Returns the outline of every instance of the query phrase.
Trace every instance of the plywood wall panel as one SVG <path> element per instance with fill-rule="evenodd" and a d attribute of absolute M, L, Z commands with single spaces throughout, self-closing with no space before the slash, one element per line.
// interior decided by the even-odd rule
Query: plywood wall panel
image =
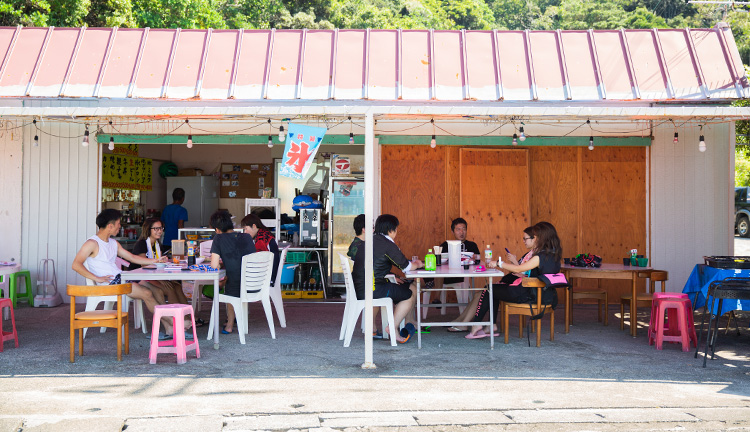
<path fill-rule="evenodd" d="M 479 245 L 481 250 L 483 246 L 489 244 L 495 252 L 507 247 L 512 250 L 522 250 L 522 231 L 530 222 L 528 151 L 523 149 L 514 150 L 496 149 L 474 149 L 462 148 L 461 153 L 461 213 L 471 228 L 469 237 Z"/>
<path fill-rule="evenodd" d="M 417 255 L 423 258 L 429 248 L 444 240 L 446 198 L 445 173 L 445 146 L 434 149 L 426 146 L 389 146 L 382 146 L 381 197 L 381 213 L 398 216 L 400 223 L 396 242 L 407 257 Z"/>
<path fill-rule="evenodd" d="M 460 188 L 461 184 L 460 177 L 460 147 L 445 147 L 446 155 L 446 200 L 444 237 L 447 239 L 454 239 L 450 227 L 452 220 L 461 217 L 460 196 Z"/>
<path fill-rule="evenodd" d="M 579 242 L 578 229 L 579 219 L 578 154 L 581 149 L 569 147 L 535 147 L 530 149 L 531 197 L 531 224 L 546 221 L 552 223 L 556 228 L 561 241 L 564 256 L 571 256 L 579 251 Z"/>

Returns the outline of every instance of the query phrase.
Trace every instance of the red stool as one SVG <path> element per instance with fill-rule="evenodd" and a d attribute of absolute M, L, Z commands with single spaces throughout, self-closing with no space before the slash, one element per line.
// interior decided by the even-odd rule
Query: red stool
<path fill-rule="evenodd" d="M 167 305 L 156 305 L 154 311 L 150 346 L 149 359 L 151 364 L 157 363 L 157 354 L 162 353 L 171 353 L 177 355 L 177 364 L 185 364 L 187 360 L 187 350 L 195 350 L 197 358 L 200 358 L 200 351 L 195 327 L 195 323 L 192 305 L 176 304 L 171 304 Z M 160 321 L 162 317 L 172 317 L 173 327 L 173 336 L 171 340 L 159 341 L 159 335 Z M 185 341 L 184 317 L 188 314 L 190 315 L 192 323 L 193 340 Z"/>
<path fill-rule="evenodd" d="M 0 298 L 0 315 L 2 315 L 2 310 L 7 306 L 10 310 L 11 325 L 12 331 L 8 332 L 2 330 L 2 317 L 0 317 L 0 352 L 3 352 L 3 348 L 4 342 L 10 340 L 14 340 L 16 349 L 19 346 L 17 332 L 15 322 L 14 314 L 14 310 L 12 305 L 13 301 L 9 298 Z"/>
<path fill-rule="evenodd" d="M 658 316 L 658 309 L 657 300 L 666 298 L 670 299 L 679 298 L 689 299 L 689 294 L 668 292 L 654 292 L 652 298 L 652 308 L 650 317 L 650 321 L 648 333 L 648 337 L 650 338 L 654 337 L 657 328 L 656 319 Z M 665 333 L 671 336 L 679 335 L 679 329 L 677 326 L 677 311 L 674 309 L 669 309 L 667 313 L 667 320 L 665 326 Z M 694 327 L 692 310 L 688 310 L 688 315 L 690 326 Z M 670 322 L 674 323 L 671 327 L 669 324 Z"/>
<path fill-rule="evenodd" d="M 664 341 L 673 342 L 682 342 L 682 351 L 689 351 L 691 340 L 697 347 L 697 337 L 692 317 L 692 308 L 690 300 L 686 298 L 672 297 L 661 297 L 654 299 L 654 305 L 652 309 L 652 323 L 655 323 L 656 327 L 653 332 L 649 328 L 649 345 L 653 344 L 655 339 L 657 349 L 662 350 Z M 670 334 L 665 326 L 665 313 L 668 314 L 674 309 L 674 313 L 670 318 L 670 329 L 674 334 Z"/>

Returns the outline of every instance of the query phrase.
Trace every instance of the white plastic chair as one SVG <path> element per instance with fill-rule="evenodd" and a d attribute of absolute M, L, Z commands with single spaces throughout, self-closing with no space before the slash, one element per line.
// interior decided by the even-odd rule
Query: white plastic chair
<path fill-rule="evenodd" d="M 270 282 L 273 264 L 273 252 L 262 251 L 253 253 L 243 256 L 242 263 L 240 293 L 240 297 L 236 297 L 219 294 L 218 301 L 231 304 L 235 312 L 240 343 L 245 345 L 245 336 L 248 332 L 249 328 L 247 303 L 260 301 L 262 303 L 272 337 L 276 338 L 270 299 Z M 208 339 L 213 338 L 213 325 L 219 325 L 217 316 L 215 317 L 212 309 L 208 332 Z M 215 289 L 214 295 L 218 295 Z"/>
<path fill-rule="evenodd" d="M 454 288 L 457 298 L 459 313 L 463 313 L 464 310 L 469 300 L 469 291 L 460 288 L 464 288 L 469 284 L 465 277 L 462 283 L 460 282 L 448 284 L 443 284 L 443 288 Z M 422 307 L 422 318 L 424 319 L 427 317 L 428 311 L 431 308 L 426 305 L 430 304 L 430 298 L 431 292 L 426 291 L 423 292 Z M 441 315 L 446 315 L 446 311 L 447 307 L 445 306 L 447 299 L 447 291 L 440 291 L 440 300 L 442 304 L 441 311 Z"/>
<path fill-rule="evenodd" d="M 339 253 L 343 273 L 345 278 L 346 292 L 346 299 L 345 308 L 340 335 L 340 340 L 344 339 L 344 347 L 349 347 L 357 321 L 365 306 L 365 300 L 358 300 L 352 279 L 348 256 Z M 384 312 L 381 308 L 381 316 L 383 329 L 387 326 L 390 332 L 391 345 L 396 347 L 396 328 L 394 324 L 393 307 L 392 299 L 386 297 L 372 300 L 373 307 L 378 307 L 385 308 Z"/>
<path fill-rule="evenodd" d="M 134 328 L 141 328 L 144 335 L 148 332 L 144 314 L 142 300 L 133 298 L 126 296 L 123 306 L 123 312 L 128 312 L 130 302 L 134 302 L 134 316 L 133 318 Z M 103 310 L 113 310 L 117 302 L 117 296 L 99 296 L 97 297 L 87 297 L 85 311 L 91 311 L 96 310 L 99 304 L 104 302 Z M 121 258 L 117 257 L 115 263 L 122 268 L 130 265 L 128 262 Z M 91 286 L 96 285 L 93 281 L 87 278 L 85 283 Z M 83 337 L 86 337 L 87 328 L 83 328 Z M 106 332 L 107 328 L 102 326 L 100 333 Z M 84 261 L 84 267 L 89 268 Z"/>
<path fill-rule="evenodd" d="M 286 324 L 281 287 L 281 278 L 289 246 L 288 246 L 281 250 L 279 264 L 278 266 L 276 279 L 274 282 L 274 286 L 270 287 L 270 297 L 276 310 L 277 316 L 281 327 L 286 329 Z"/>

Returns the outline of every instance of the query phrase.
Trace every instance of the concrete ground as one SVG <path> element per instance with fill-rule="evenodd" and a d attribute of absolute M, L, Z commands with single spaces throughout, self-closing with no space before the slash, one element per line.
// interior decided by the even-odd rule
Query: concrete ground
<path fill-rule="evenodd" d="M 374 341 L 376 370 L 363 370 L 364 342 L 359 332 L 347 349 L 338 338 L 344 304 L 286 302 L 287 329 L 276 327 L 277 339 L 272 340 L 260 305 L 252 304 L 248 344 L 240 346 L 237 334 L 221 335 L 221 347 L 217 352 L 206 338 L 207 327 L 199 328 L 201 359 L 190 353 L 187 364 L 177 366 L 174 355 L 161 355 L 156 366 L 148 363 L 149 337 L 131 328 L 131 352 L 117 363 L 114 331 L 88 333 L 85 355 L 72 364 L 68 360 L 68 304 L 47 310 L 21 305 L 15 310 L 21 346 L 6 342 L 0 357 L 0 431 L 63 431 L 84 429 L 98 431 L 239 431 L 243 430 L 384 431 L 508 431 L 711 430 L 750 430 L 750 334 L 747 315 L 740 319 L 742 335 L 720 333 L 715 361 L 709 359 L 707 368 L 689 352 L 682 352 L 678 344 L 666 344 L 662 352 L 647 344 L 646 329 L 641 327 L 637 339 L 620 330 L 616 305 L 611 305 L 609 327 L 597 322 L 594 306 L 575 305 L 575 324 L 568 335 L 563 332 L 563 312 L 558 313 L 555 340 L 551 343 L 545 318 L 541 348 L 528 347 L 526 339 L 518 339 L 516 318 L 512 319 L 510 344 L 498 338 L 492 351 L 488 339 L 470 340 L 439 327 L 424 335 L 422 349 L 414 342 L 392 348 L 387 341 Z M 638 321 L 647 324 L 648 310 L 642 310 Z M 208 302 L 200 316 L 208 321 Z"/>

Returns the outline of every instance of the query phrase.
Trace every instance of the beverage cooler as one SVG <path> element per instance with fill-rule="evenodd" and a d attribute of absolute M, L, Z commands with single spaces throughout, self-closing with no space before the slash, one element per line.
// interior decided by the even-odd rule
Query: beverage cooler
<path fill-rule="evenodd" d="M 345 283 L 338 254 L 341 253 L 345 255 L 355 235 L 353 228 L 353 222 L 357 215 L 364 213 L 364 182 L 363 178 L 345 177 L 331 177 L 330 182 L 329 243 L 329 285 L 343 287 Z"/>

